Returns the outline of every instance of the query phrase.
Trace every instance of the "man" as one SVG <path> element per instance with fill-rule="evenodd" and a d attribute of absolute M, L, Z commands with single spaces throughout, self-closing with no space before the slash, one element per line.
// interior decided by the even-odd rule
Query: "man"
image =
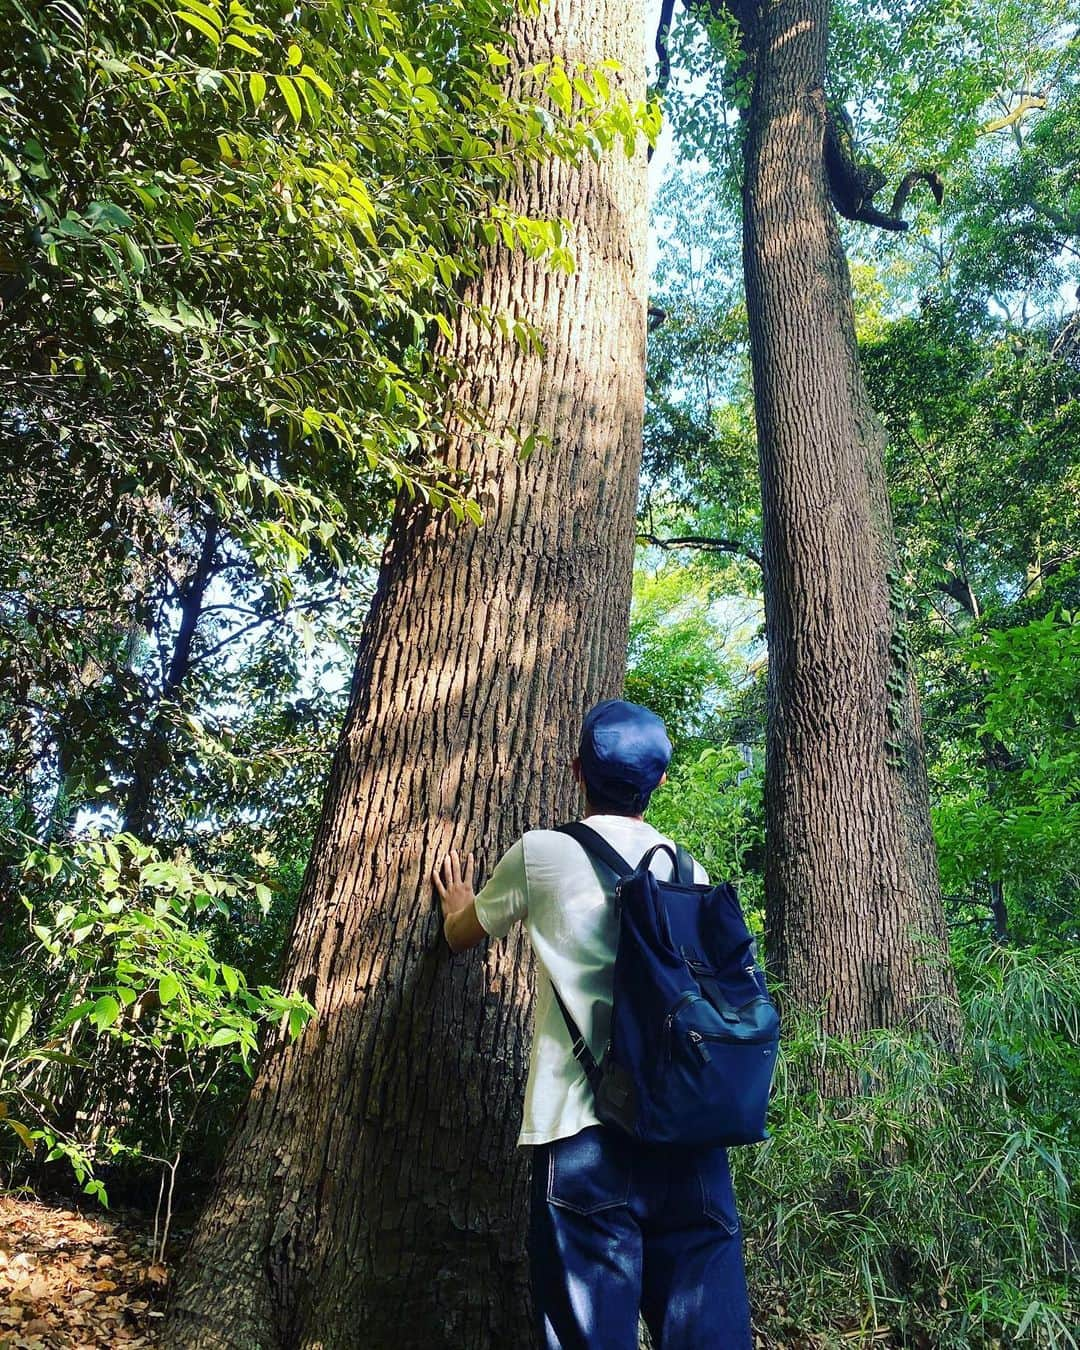
<path fill-rule="evenodd" d="M 571 1038 L 552 991 L 556 988 L 599 1061 L 610 1029 L 617 922 L 612 899 L 615 878 L 565 833 L 534 829 L 510 847 L 479 894 L 473 892 L 473 860 L 451 852 L 432 877 L 443 908 L 445 936 L 452 950 L 461 952 L 524 921 L 536 957 L 538 982 L 534 1035 L 519 1144 L 534 1147 L 529 1247 L 535 1310 L 547 1350 L 637 1350 L 639 1308 L 659 1350 L 749 1350 L 752 1344 L 740 1234 L 725 1149 L 687 1149 L 644 1144 L 598 1121 L 590 1086 L 571 1048 Z M 586 795 L 586 821 L 631 865 L 664 838 L 642 818 L 652 792 L 664 781 L 672 749 L 661 719 L 639 705 L 612 699 L 593 707 L 584 722 L 572 773 Z M 663 879 L 671 878 L 671 859 L 660 851 L 650 866 Z M 695 862 L 695 880 L 708 881 L 704 870 Z"/>

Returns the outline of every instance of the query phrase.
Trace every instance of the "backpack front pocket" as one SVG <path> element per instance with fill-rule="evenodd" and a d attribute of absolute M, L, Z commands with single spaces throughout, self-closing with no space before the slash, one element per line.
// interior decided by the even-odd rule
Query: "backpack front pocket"
<path fill-rule="evenodd" d="M 690 991 L 679 999 L 665 1019 L 663 1056 L 656 1072 L 655 1088 L 649 1095 L 655 1106 L 645 1136 L 657 1142 L 720 1143 L 732 1145 L 759 1141 L 765 1137 L 764 1119 L 775 1062 L 775 1029 L 748 1023 L 725 1021 L 708 1000 Z"/>

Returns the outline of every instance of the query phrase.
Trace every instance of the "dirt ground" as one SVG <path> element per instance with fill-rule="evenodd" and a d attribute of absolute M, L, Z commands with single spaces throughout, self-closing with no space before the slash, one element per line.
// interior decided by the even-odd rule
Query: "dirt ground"
<path fill-rule="evenodd" d="M 162 1319 L 170 1270 L 152 1259 L 153 1224 L 144 1212 L 104 1211 L 94 1204 L 78 1211 L 68 1202 L 44 1203 L 32 1198 L 0 1194 L 0 1350 L 133 1350 L 159 1346 L 158 1332 Z M 854 1330 L 831 1342 L 827 1338 L 793 1332 L 781 1336 L 755 1335 L 755 1350 L 819 1350 L 827 1344 L 843 1343 L 845 1350 L 874 1350 L 889 1343 L 889 1333 Z M 170 1237 L 170 1254 L 178 1254 L 191 1233 L 186 1225 Z"/>
<path fill-rule="evenodd" d="M 96 1350 L 100 1347 L 148 1347 L 156 1345 L 156 1328 L 162 1317 L 168 1274 L 166 1267 L 151 1261 L 152 1229 L 148 1231 L 145 1217 L 105 1212 L 95 1206 L 84 1211 L 11 1196 L 0 1196 L 0 1350 Z"/>

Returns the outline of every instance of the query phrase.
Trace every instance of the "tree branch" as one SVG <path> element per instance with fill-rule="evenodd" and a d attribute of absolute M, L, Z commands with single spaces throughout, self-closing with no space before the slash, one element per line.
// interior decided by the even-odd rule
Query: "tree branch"
<path fill-rule="evenodd" d="M 1066 551 L 1059 556 L 1050 559 L 1039 565 L 1038 569 L 1032 574 L 1017 598 L 1022 600 L 1033 587 L 1040 583 L 1046 578 L 1055 574 L 1063 565 L 1080 557 L 1080 551 Z"/>
<path fill-rule="evenodd" d="M 662 538 L 650 533 L 638 533 L 637 542 L 668 550 L 687 548 L 731 553 L 745 558 L 761 568 L 762 561 L 759 555 L 740 542 L 721 537 L 703 536 L 682 536 Z"/>
<path fill-rule="evenodd" d="M 662 0 L 655 41 L 655 46 L 658 62 L 658 73 L 656 85 L 656 93 L 662 96 L 670 80 L 671 64 L 667 43 L 670 33 L 675 0 Z"/>
<path fill-rule="evenodd" d="M 936 584 L 936 589 L 954 599 L 973 618 L 979 618 L 979 609 L 976 598 L 966 576 L 959 576 L 953 575 Z"/>
<path fill-rule="evenodd" d="M 993 120 L 983 125 L 978 131 L 977 135 L 987 135 L 1007 128 L 1015 124 L 1030 110 L 1045 109 L 1047 105 L 1047 97 L 1040 95 L 1030 95 L 1022 98 L 1019 104 L 1005 116 Z"/>

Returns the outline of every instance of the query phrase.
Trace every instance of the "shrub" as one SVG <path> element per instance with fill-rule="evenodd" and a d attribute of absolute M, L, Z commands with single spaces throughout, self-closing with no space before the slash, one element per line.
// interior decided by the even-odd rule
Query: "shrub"
<path fill-rule="evenodd" d="M 273 893 L 265 884 L 197 869 L 180 853 L 168 858 L 129 835 L 85 838 L 63 846 L 30 847 L 23 860 L 21 898 L 30 919 L 25 941 L 8 955 L 2 983 L 5 993 L 0 1013 L 0 1126 L 7 1126 L 9 1163 L 17 1176 L 19 1150 L 43 1165 L 66 1159 L 84 1190 L 108 1203 L 101 1171 L 125 1161 L 139 1171 L 161 1168 L 166 1220 L 177 1170 L 186 1150 L 205 1136 L 207 1121 L 228 1119 L 237 1089 L 251 1070 L 262 1030 L 279 1022 L 288 1036 L 299 1036 L 313 1010 L 303 999 L 283 996 L 267 984 L 250 986 L 242 970 L 220 959 L 212 941 L 209 917 L 270 908 Z"/>
<path fill-rule="evenodd" d="M 1063 951 L 1051 965 L 1039 952 L 988 946 L 969 951 L 960 966 L 968 1020 L 969 1046 L 960 1061 L 949 1060 L 923 1038 L 879 1030 L 853 1044 L 825 1038 L 811 1018 L 788 1028 L 771 1114 L 772 1136 L 763 1146 L 733 1152 L 758 1329 L 784 1344 L 808 1332 L 822 1332 L 819 1345 L 886 1344 L 956 1350 L 1012 1344 L 1075 1347 L 1080 1313 L 1070 1281 L 1075 1274 L 1077 1209 L 1069 1181 L 1080 1171 L 1080 1141 L 1076 1129 L 1080 1062 L 1075 1031 L 1080 992 L 1080 956 Z M 854 1100 L 825 1101 L 808 1085 L 831 1060 L 857 1065 L 865 1091 Z"/>

